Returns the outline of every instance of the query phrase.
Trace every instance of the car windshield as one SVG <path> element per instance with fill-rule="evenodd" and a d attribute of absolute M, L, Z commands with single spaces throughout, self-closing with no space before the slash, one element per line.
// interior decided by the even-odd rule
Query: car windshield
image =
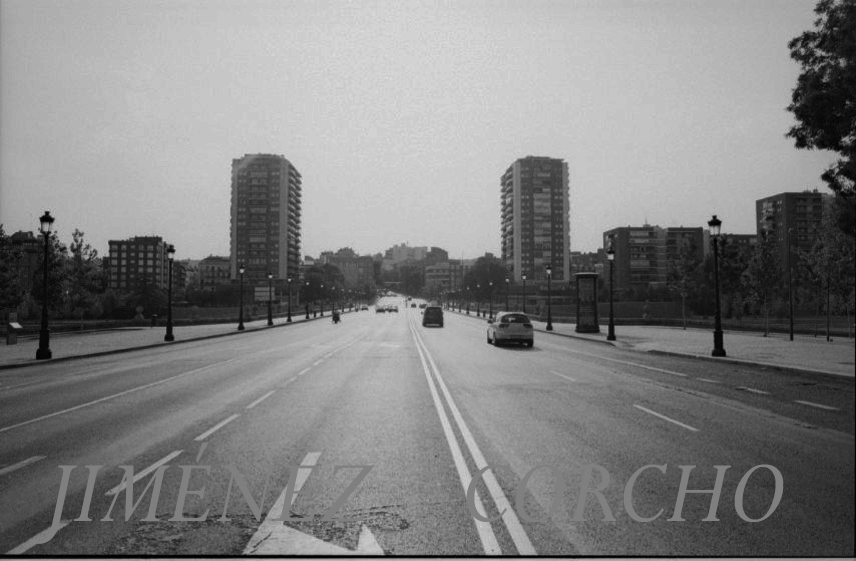
<path fill-rule="evenodd" d="M 531 323 L 527 315 L 520 313 L 522 314 L 507 314 L 500 317 L 500 323 Z"/>

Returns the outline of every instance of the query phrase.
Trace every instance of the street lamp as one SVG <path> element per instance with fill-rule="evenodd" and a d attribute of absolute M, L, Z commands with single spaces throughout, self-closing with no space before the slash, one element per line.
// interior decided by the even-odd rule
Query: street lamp
<path fill-rule="evenodd" d="M 610 277 L 609 281 L 610 291 L 610 296 L 609 319 L 607 341 L 616 341 L 615 331 L 613 307 L 614 296 L 613 298 L 614 288 L 614 261 L 615 253 L 611 234 L 608 248 L 606 252 L 610 268 Z"/>
<path fill-rule="evenodd" d="M 44 236 L 45 247 L 44 258 L 44 286 L 43 295 L 44 293 L 39 344 L 36 355 L 36 359 L 52 359 L 52 353 L 50 347 L 50 333 L 48 325 L 48 269 L 49 239 L 54 217 L 51 216 L 49 211 L 45 211 L 44 215 L 40 217 L 40 229 Z"/>
<path fill-rule="evenodd" d="M 292 304 L 292 284 L 293 280 L 290 275 L 288 278 L 287 276 L 288 294 L 288 300 L 287 315 L 286 322 L 292 322 L 291 308 Z M 307 320 L 308 318 L 308 308 L 307 310 Z"/>
<path fill-rule="evenodd" d="M 720 297 L 718 263 L 718 239 L 720 234 L 721 222 L 715 214 L 708 223 L 713 240 L 714 260 L 715 294 L 715 315 L 714 338 L 714 347 L 711 354 L 715 357 L 723 357 L 727 355 L 723 345 L 723 334 L 721 324 Z"/>
<path fill-rule="evenodd" d="M 552 331 L 553 329 L 552 321 L 551 304 L 551 284 L 552 266 L 548 263 L 546 266 L 546 271 L 548 284 L 547 305 L 548 312 L 547 316 L 547 320 L 546 331 Z"/>
<path fill-rule="evenodd" d="M 492 299 L 493 286 L 493 282 L 489 280 L 489 314 L 488 318 L 489 320 L 493 320 Z"/>
<path fill-rule="evenodd" d="M 305 318 L 306 320 L 310 319 L 309 299 L 308 298 L 310 283 L 309 281 L 306 281 L 305 286 L 306 286 L 306 290 L 304 294 L 306 299 L 305 304 Z"/>
<path fill-rule="evenodd" d="M 240 276 L 239 289 L 239 319 L 238 330 L 241 331 L 245 330 L 243 319 L 243 277 L 245 272 L 245 268 L 243 264 L 240 264 L 238 271 Z"/>
<path fill-rule="evenodd" d="M 527 277 L 525 273 L 520 276 L 522 277 L 523 285 L 523 305 L 522 310 L 525 315 L 526 311 L 526 281 Z"/>
<path fill-rule="evenodd" d="M 792 342 L 794 338 L 794 312 L 793 297 L 792 274 L 791 251 L 791 236 L 793 232 L 793 228 L 789 228 L 787 231 L 787 242 L 786 246 L 787 254 L 788 280 L 789 310 L 789 338 Z"/>
<path fill-rule="evenodd" d="M 323 317 L 324 315 L 323 307 L 324 303 L 324 284 L 322 283 L 321 282 L 320 287 L 322 297 L 320 303 L 320 316 Z"/>
<path fill-rule="evenodd" d="M 506 285 L 505 304 L 505 311 L 507 312 L 509 309 L 509 282 L 510 282 L 508 277 L 506 277 L 505 280 Z"/>
<path fill-rule="evenodd" d="M 167 246 L 168 268 L 168 305 L 166 331 L 164 340 L 168 342 L 174 340 L 172 316 L 172 289 L 173 265 L 175 250 L 174 246 L 171 244 Z"/>
<path fill-rule="evenodd" d="M 466 314 L 470 316 L 470 292 L 471 290 L 469 284 L 466 288 Z"/>
<path fill-rule="evenodd" d="M 269 294 L 267 310 L 268 312 L 267 323 L 268 327 L 273 325 L 272 310 L 272 283 L 273 273 L 269 272 L 267 276 L 269 281 Z"/>
<path fill-rule="evenodd" d="M 477 309 L 477 317 L 481 317 L 480 300 L 480 283 L 477 283 L 477 293 L 476 297 Z"/>

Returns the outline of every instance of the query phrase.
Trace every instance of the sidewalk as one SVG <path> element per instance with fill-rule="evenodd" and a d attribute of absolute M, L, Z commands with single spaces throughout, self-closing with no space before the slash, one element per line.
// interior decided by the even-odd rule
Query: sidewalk
<path fill-rule="evenodd" d="M 836 338 L 829 343 L 822 337 L 799 335 L 791 342 L 787 335 L 775 334 L 765 338 L 761 334 L 725 331 L 724 346 L 728 357 L 716 358 L 710 356 L 713 344 L 713 333 L 709 330 L 646 326 L 616 326 L 616 342 L 606 342 L 607 327 L 602 325 L 600 334 L 580 334 L 575 332 L 575 324 L 554 323 L 552 333 L 546 331 L 544 322 L 533 321 L 538 337 L 555 336 L 567 336 L 639 351 L 684 356 L 722 362 L 746 363 L 794 371 L 826 374 L 855 378 L 854 339 Z M 174 329 L 175 342 L 164 342 L 165 326 L 128 328 L 105 331 L 57 333 L 51 335 L 50 346 L 53 356 L 51 362 L 84 356 L 94 356 L 156 346 L 181 344 L 186 341 L 240 334 L 235 323 L 222 324 L 179 326 Z M 40 342 L 36 339 L 19 339 L 17 345 L 8 346 L 0 342 L 0 370 L 47 363 L 34 359 Z M 268 329 L 266 318 L 245 323 L 246 331 Z M 284 318 L 275 318 L 273 329 L 289 326 Z M 306 322 L 304 314 L 293 315 L 293 323 Z M 307 321 L 331 321 L 327 312 L 324 317 L 312 318 Z M 472 320 L 487 322 L 471 314 Z"/>
<path fill-rule="evenodd" d="M 175 326 L 173 331 L 175 339 L 173 342 L 164 342 L 166 327 L 162 324 L 152 328 L 144 326 L 95 331 L 51 333 L 50 340 L 52 359 L 47 361 L 34 359 L 40 342 L 38 338 L 19 338 L 16 345 L 7 345 L 0 339 L 0 370 L 24 366 L 31 366 L 86 356 L 95 356 L 157 346 L 181 344 L 188 341 L 233 335 L 261 329 L 275 329 L 290 326 L 285 317 L 273 318 L 274 327 L 267 327 L 267 317 L 249 322 L 244 322 L 245 330 L 241 332 L 237 330 L 237 323 L 198 325 L 183 325 Z M 305 321 L 305 314 L 301 309 L 301 313 L 292 315 L 292 324 Z M 325 312 L 324 317 L 311 318 L 307 321 L 331 321 L 329 312 Z"/>
<path fill-rule="evenodd" d="M 682 356 L 721 362 L 744 363 L 800 372 L 824 374 L 854 378 L 856 367 L 854 339 L 838 337 L 829 342 L 824 338 L 797 334 L 791 342 L 787 334 L 775 334 L 765 337 L 761 334 L 729 331 L 724 331 L 724 347 L 728 356 L 721 358 L 712 358 L 713 340 L 713 330 L 674 327 L 640 326 L 615 326 L 616 341 L 610 343 L 606 339 L 608 329 L 605 322 L 600 325 L 601 332 L 593 334 L 576 333 L 574 324 L 553 322 L 553 332 L 546 332 L 546 322 L 532 321 L 533 325 L 539 333 L 536 337 L 555 336 L 567 336 L 644 352 Z"/>

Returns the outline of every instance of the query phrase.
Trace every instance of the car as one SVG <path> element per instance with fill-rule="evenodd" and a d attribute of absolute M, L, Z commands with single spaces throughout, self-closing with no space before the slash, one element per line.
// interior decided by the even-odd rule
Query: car
<path fill-rule="evenodd" d="M 397 305 L 391 305 L 389 311 L 393 312 L 398 313 L 399 310 Z"/>
<path fill-rule="evenodd" d="M 527 345 L 529 347 L 534 346 L 534 330 L 530 318 L 525 314 L 521 312 L 502 312 L 497 314 L 494 320 L 488 320 L 487 335 L 487 343 L 492 344 L 497 346 L 504 343 L 514 342 Z"/>
<path fill-rule="evenodd" d="M 427 306 L 427 304 L 423 302 L 419 304 L 419 308 L 421 309 L 425 309 Z"/>
<path fill-rule="evenodd" d="M 362 305 L 360 309 L 362 311 L 367 311 L 369 309 L 367 305 Z"/>
<path fill-rule="evenodd" d="M 439 306 L 426 306 L 423 312 L 422 326 L 435 325 L 443 328 L 444 321 L 442 308 Z"/>
<path fill-rule="evenodd" d="M 375 309 L 376 313 L 385 313 L 386 311 L 385 307 L 378 305 L 376 305 Z"/>
<path fill-rule="evenodd" d="M 417 307 L 416 303 L 411 303 L 410 307 L 412 308 L 416 308 Z"/>

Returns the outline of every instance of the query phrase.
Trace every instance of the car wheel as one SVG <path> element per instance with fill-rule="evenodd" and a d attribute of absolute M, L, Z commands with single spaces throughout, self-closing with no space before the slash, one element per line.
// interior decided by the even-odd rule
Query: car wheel
<path fill-rule="evenodd" d="M 534 345 L 534 340 L 531 340 L 526 343 L 527 347 L 532 348 Z"/>
<path fill-rule="evenodd" d="M 492 344 L 491 338 L 489 332 L 487 335 L 487 344 Z"/>

